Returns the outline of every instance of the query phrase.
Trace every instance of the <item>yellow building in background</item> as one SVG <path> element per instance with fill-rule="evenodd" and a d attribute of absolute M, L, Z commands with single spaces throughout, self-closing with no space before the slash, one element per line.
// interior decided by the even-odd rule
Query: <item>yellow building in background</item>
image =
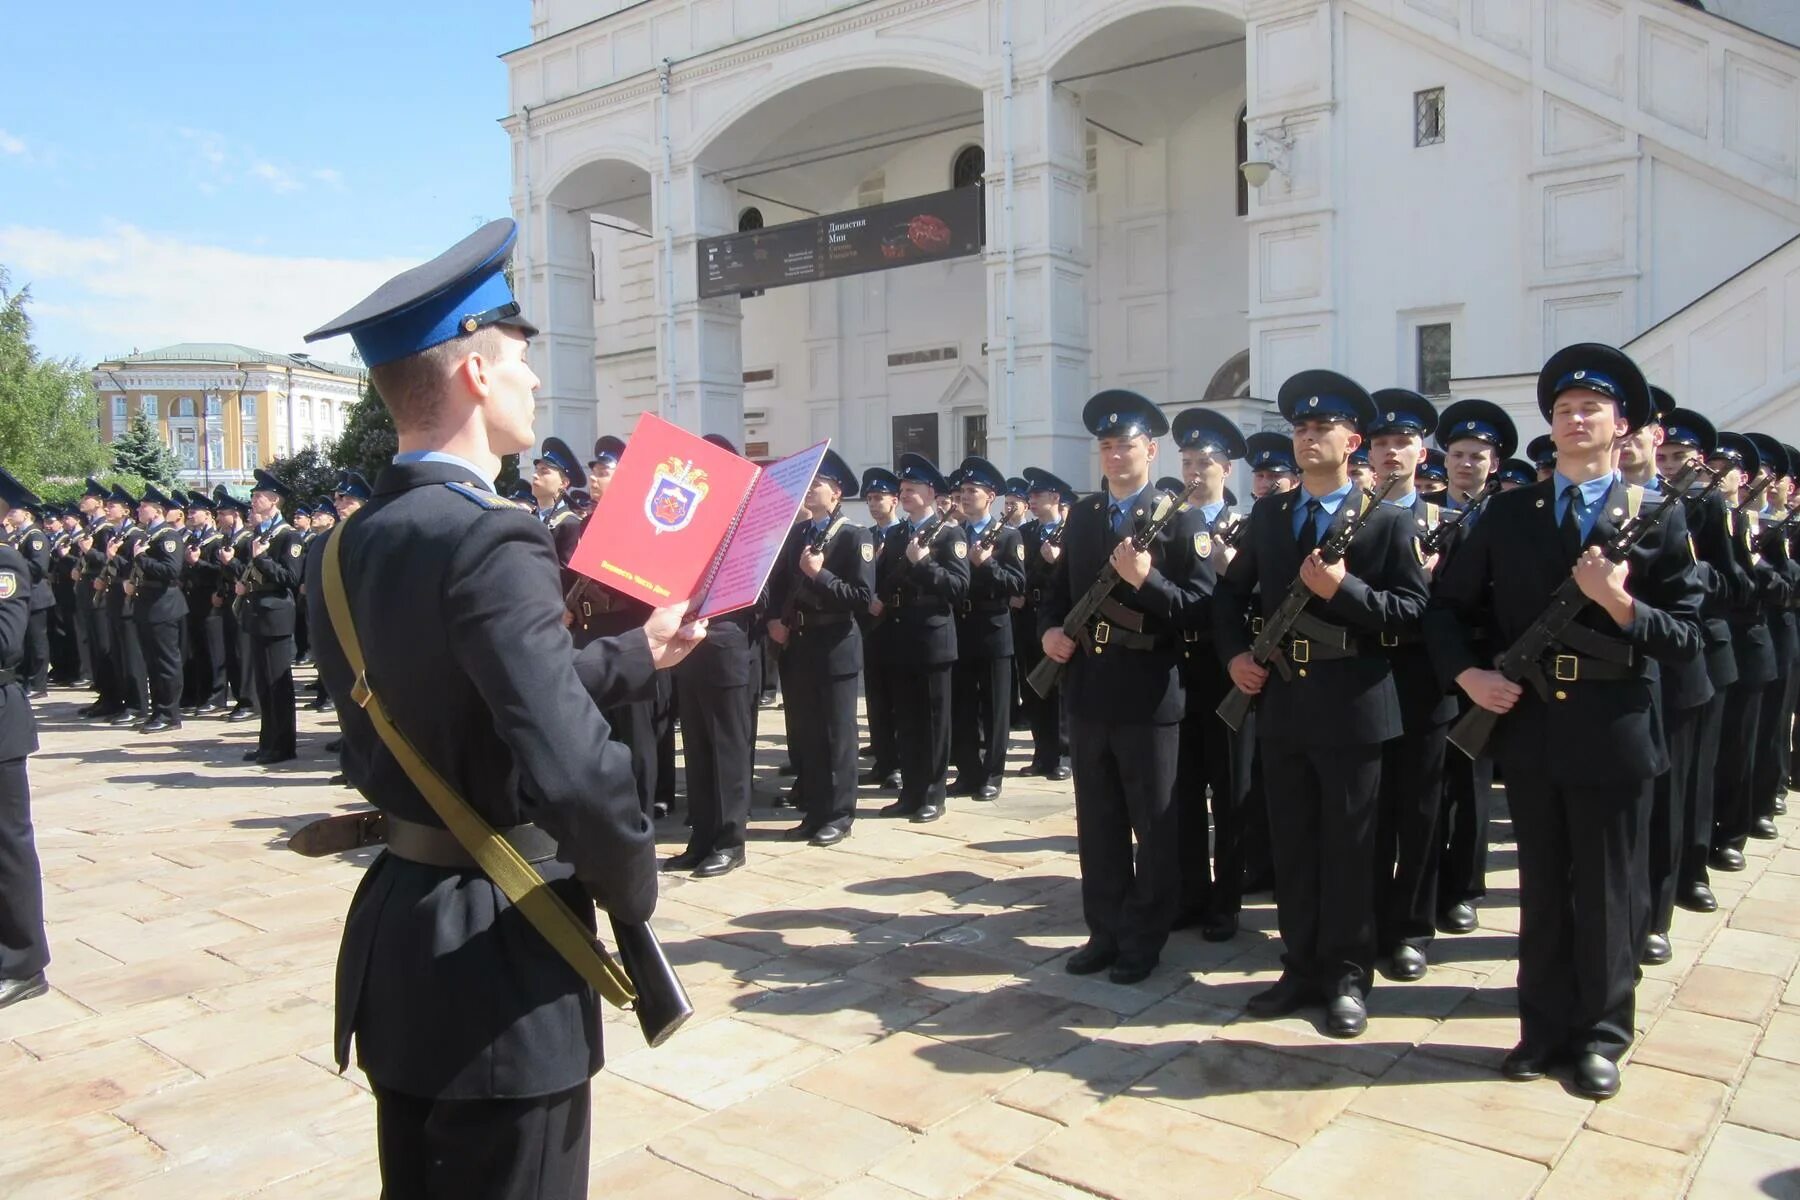
<path fill-rule="evenodd" d="M 99 429 L 102 442 L 110 443 L 127 429 L 135 414 L 145 414 L 183 463 L 183 482 L 195 487 L 250 482 L 254 468 L 304 447 L 326 444 L 342 432 L 352 405 L 360 398 L 366 376 L 363 368 L 225 343 L 183 343 L 102 362 L 93 367 L 92 378 L 100 402 Z"/>

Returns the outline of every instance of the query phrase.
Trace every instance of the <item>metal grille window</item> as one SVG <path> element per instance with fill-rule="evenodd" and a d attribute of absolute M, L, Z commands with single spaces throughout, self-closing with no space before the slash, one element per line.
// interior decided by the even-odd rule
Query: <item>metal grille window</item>
<path fill-rule="evenodd" d="M 1427 396 L 1443 396 L 1449 393 L 1449 385 L 1452 374 L 1452 326 L 1448 323 L 1421 325 L 1416 328 L 1416 353 L 1417 385 L 1419 392 Z"/>
<path fill-rule="evenodd" d="M 986 457 L 987 451 L 987 415 L 983 413 L 965 415 L 963 419 L 963 432 L 966 455 Z"/>
<path fill-rule="evenodd" d="M 1440 87 L 1414 93 L 1415 147 L 1439 144 L 1445 141 L 1445 90 Z"/>
<path fill-rule="evenodd" d="M 752 206 L 743 210 L 739 217 L 738 224 L 738 232 L 748 232 L 764 229 L 764 218 L 759 208 Z"/>
<path fill-rule="evenodd" d="M 985 156 L 982 146 L 973 145 L 964 148 L 955 156 L 952 167 L 952 189 L 982 186 L 985 172 Z"/>

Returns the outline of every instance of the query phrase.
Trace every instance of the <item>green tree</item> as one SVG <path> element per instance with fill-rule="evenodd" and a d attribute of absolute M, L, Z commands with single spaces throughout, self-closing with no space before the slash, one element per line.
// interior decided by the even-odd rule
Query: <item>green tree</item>
<path fill-rule="evenodd" d="M 147 480 L 165 489 L 180 487 L 180 458 L 168 447 L 143 413 L 135 414 L 125 432 L 114 440 L 111 446 L 115 471 Z"/>
<path fill-rule="evenodd" d="M 333 446 L 331 459 L 337 467 L 357 471 L 372 483 L 380 471 L 389 464 L 397 451 L 397 436 L 391 414 L 371 382 L 365 384 L 362 396 L 349 412 L 342 434 Z"/>
<path fill-rule="evenodd" d="M 322 449 L 310 445 L 293 454 L 271 460 L 263 469 L 287 485 L 294 493 L 294 502 L 310 504 L 322 496 L 330 496 L 335 487 L 339 469 L 332 460 L 334 447 L 329 445 Z"/>
<path fill-rule="evenodd" d="M 98 440 L 98 403 L 86 370 L 72 359 L 45 359 L 31 342 L 32 325 L 27 309 L 30 298 L 28 288 L 11 291 L 8 271 L 0 266 L 0 462 L 27 486 L 39 490 L 49 478 L 79 478 L 104 467 L 107 458 Z"/>

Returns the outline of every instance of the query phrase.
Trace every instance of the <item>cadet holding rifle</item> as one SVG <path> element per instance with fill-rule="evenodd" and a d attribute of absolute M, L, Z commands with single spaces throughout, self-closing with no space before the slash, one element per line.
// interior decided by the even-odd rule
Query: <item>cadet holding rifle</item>
<path fill-rule="evenodd" d="M 1618 441 L 1651 419 L 1652 399 L 1642 372 L 1621 350 L 1579 343 L 1554 354 L 1538 376 L 1538 405 L 1552 429 L 1558 461 L 1552 479 L 1497 496 L 1440 572 L 1425 627 L 1439 670 L 1499 721 L 1492 750 L 1502 772 L 1518 847 L 1521 916 L 1518 981 L 1521 1039 L 1501 1066 L 1508 1079 L 1536 1079 L 1557 1064 L 1571 1062 L 1576 1090 L 1603 1100 L 1619 1090 L 1617 1062 L 1632 1038 L 1639 899 L 1653 778 L 1668 767 L 1657 708 L 1655 659 L 1681 660 L 1699 652 L 1699 589 L 1679 500 L 1692 475 L 1672 481 L 1667 503 L 1623 482 L 1612 468 Z M 1510 656 L 1543 632 L 1539 623 L 1565 612 L 1563 587 L 1570 579 L 1583 600 L 1525 672 L 1489 670 L 1478 658 L 1467 631 L 1486 625 Z M 1465 730 L 1451 739 L 1466 751 L 1477 750 Z M 1543 693 L 1516 679 L 1542 673 Z"/>
<path fill-rule="evenodd" d="M 1284 956 L 1281 980 L 1248 1002 L 1253 1016 L 1279 1016 L 1323 1000 L 1330 1035 L 1352 1038 L 1363 1033 L 1377 943 L 1373 879 L 1382 743 L 1403 733 L 1399 698 L 1381 634 L 1417 621 L 1427 601 L 1427 579 L 1411 515 L 1352 485 L 1348 461 L 1377 412 L 1364 388 L 1336 372 L 1317 370 L 1297 374 L 1279 389 L 1279 411 L 1290 422 L 1302 486 L 1261 500 L 1214 597 L 1214 640 L 1237 689 L 1221 706 L 1221 716 L 1260 694 L 1259 732 Z M 1281 645 L 1255 653 L 1243 617 L 1259 588 L 1264 638 L 1278 630 Z M 1302 587 L 1309 595 L 1287 629 L 1277 617 Z"/>

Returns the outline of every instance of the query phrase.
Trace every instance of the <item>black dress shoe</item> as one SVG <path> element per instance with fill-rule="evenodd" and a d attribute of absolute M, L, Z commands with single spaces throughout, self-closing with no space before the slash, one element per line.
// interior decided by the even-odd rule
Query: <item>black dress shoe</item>
<path fill-rule="evenodd" d="M 797 842 L 810 840 L 818 830 L 806 823 L 801 824 L 784 830 L 780 836 L 782 841 Z"/>
<path fill-rule="evenodd" d="M 104 721 L 109 721 L 128 711 L 121 708 L 112 708 L 96 705 L 87 714 L 89 719 Z"/>
<path fill-rule="evenodd" d="M 245 762 L 255 762 L 261 755 L 261 751 L 257 749 L 252 749 L 242 754 L 241 759 Z"/>
<path fill-rule="evenodd" d="M 673 872 L 690 871 L 701 864 L 707 857 L 707 851 L 690 849 L 672 856 L 661 863 L 660 870 L 664 872 Z"/>
<path fill-rule="evenodd" d="M 119 713 L 111 718 L 109 724 L 120 727 L 129 726 L 143 722 L 146 718 L 134 712 L 127 710 Z"/>
<path fill-rule="evenodd" d="M 183 724 L 178 720 L 170 720 L 163 718 L 154 718 L 138 728 L 140 732 L 148 734 L 180 729 Z"/>
<path fill-rule="evenodd" d="M 298 757 L 295 752 L 281 753 L 270 752 L 272 753 L 260 753 L 251 760 L 257 765 L 269 766 L 294 760 Z"/>
<path fill-rule="evenodd" d="M 1780 835 L 1773 818 L 1764 816 L 1753 819 L 1750 831 L 1750 836 L 1763 840 L 1777 840 Z"/>
<path fill-rule="evenodd" d="M 1715 848 L 1710 852 L 1708 862 L 1712 868 L 1728 872 L 1742 872 L 1745 868 L 1745 861 L 1741 852 L 1731 847 Z"/>
<path fill-rule="evenodd" d="M 49 989 L 44 973 L 40 972 L 28 978 L 0 980 L 0 1009 L 24 1000 L 44 995 Z"/>
<path fill-rule="evenodd" d="M 1367 1016 L 1365 1004 L 1358 996 L 1340 995 L 1328 999 L 1326 1007 L 1326 1031 L 1330 1036 L 1342 1038 L 1355 1038 L 1364 1033 L 1367 1027 Z"/>
<path fill-rule="evenodd" d="M 1023 777 L 1029 777 L 1042 775 L 1047 773 L 1047 769 L 1036 762 L 1028 764 L 1024 767 L 1017 770 L 1016 774 Z"/>
<path fill-rule="evenodd" d="M 188 705 L 180 707 L 179 712 L 182 717 L 192 717 L 198 715 L 199 711 L 198 706 L 192 705 Z"/>
<path fill-rule="evenodd" d="M 1072 768 L 1060 765 L 1047 770 L 1046 776 L 1049 780 L 1058 782 L 1069 780 L 1072 776 Z"/>
<path fill-rule="evenodd" d="M 944 808 L 935 804 L 927 803 L 922 805 L 908 817 L 911 823 L 929 823 L 938 820 L 943 814 Z"/>
<path fill-rule="evenodd" d="M 652 819 L 656 821 L 660 821 L 668 816 L 670 809 L 669 805 L 665 802 L 659 801 L 654 801 L 651 810 Z"/>
<path fill-rule="evenodd" d="M 1773 802 L 1773 809 L 1774 815 L 1779 816 L 1786 815 L 1787 811 L 1786 801 L 1784 796 L 1777 796 Z"/>
<path fill-rule="evenodd" d="M 997 800 L 1000 794 L 1000 789 L 996 786 L 989 784 L 976 789 L 973 799 L 984 802 Z"/>
<path fill-rule="evenodd" d="M 1157 966 L 1157 959 L 1132 959 L 1120 958 L 1112 966 L 1109 973 L 1109 978 L 1112 983 L 1122 985 L 1136 984 L 1147 978 Z"/>
<path fill-rule="evenodd" d="M 1202 936 L 1205 941 L 1217 943 L 1228 941 L 1235 937 L 1239 929 L 1239 918 L 1236 913 L 1208 915 L 1202 924 Z"/>
<path fill-rule="evenodd" d="M 1599 1054 L 1585 1053 L 1577 1056 L 1573 1064 L 1572 1083 L 1578 1093 L 1597 1100 L 1608 1099 L 1618 1094 L 1620 1086 L 1620 1076 L 1617 1064 Z"/>
<path fill-rule="evenodd" d="M 1100 945 L 1090 941 L 1078 949 L 1065 961 L 1064 968 L 1067 973 L 1074 975 L 1084 975 L 1093 974 L 1112 966 L 1117 959 L 1118 955 L 1116 948 Z"/>
<path fill-rule="evenodd" d="M 1521 1041 L 1508 1053 L 1501 1064 L 1501 1073 L 1506 1079 L 1523 1082 L 1542 1078 L 1547 1071 L 1552 1055 Z"/>
<path fill-rule="evenodd" d="M 878 810 L 878 816 L 886 818 L 897 818 L 911 816 L 915 809 L 901 801 L 896 801 L 885 806 Z"/>
<path fill-rule="evenodd" d="M 797 775 L 797 767 L 790 761 L 782 763 L 778 768 L 778 775 L 784 777 L 791 777 Z"/>
<path fill-rule="evenodd" d="M 1202 908 L 1195 907 L 1179 910 L 1171 922 L 1170 931 L 1177 931 L 1200 926 L 1206 918 L 1206 914 Z"/>
<path fill-rule="evenodd" d="M 1699 883 L 1684 886 L 1677 895 L 1677 903 L 1686 910 L 1702 913 L 1714 912 L 1717 908 L 1716 898 L 1708 885 Z"/>
<path fill-rule="evenodd" d="M 326 742 L 323 748 L 327 753 L 336 754 L 342 749 L 342 738 L 337 738 Z"/>
<path fill-rule="evenodd" d="M 711 878 L 723 875 L 743 866 L 746 861 L 745 851 L 741 847 L 730 850 L 716 850 L 706 856 L 692 872 L 693 878 Z"/>
<path fill-rule="evenodd" d="M 976 788 L 971 785 L 964 785 L 960 783 L 952 783 L 946 787 L 945 794 L 947 798 L 973 798 L 976 794 Z"/>
<path fill-rule="evenodd" d="M 225 719 L 231 723 L 240 723 L 257 720 L 257 714 L 253 708 L 241 706 L 234 709 Z"/>
<path fill-rule="evenodd" d="M 1640 961 L 1644 965 L 1660 965 L 1668 963 L 1672 956 L 1672 947 L 1670 941 L 1664 934 L 1652 932 L 1648 936 Z"/>
<path fill-rule="evenodd" d="M 340 773 L 332 776 L 327 781 L 329 785 L 340 786 L 348 786 L 348 780 L 345 774 Z"/>
<path fill-rule="evenodd" d="M 837 825 L 829 824 L 819 828 L 808 840 L 810 845 L 817 847 L 828 847 L 838 844 L 850 836 L 851 830 L 848 825 Z"/>
<path fill-rule="evenodd" d="M 1249 1015 L 1261 1018 L 1273 1018 L 1287 1015 L 1307 1005 L 1314 997 L 1313 989 L 1299 980 L 1284 974 L 1273 986 L 1251 997 L 1247 1003 L 1246 1010 Z"/>
<path fill-rule="evenodd" d="M 1390 978 L 1399 981 L 1414 981 L 1423 977 L 1427 968 L 1427 957 L 1421 950 L 1409 945 L 1401 945 L 1394 950 L 1391 956 L 1388 974 Z"/>
<path fill-rule="evenodd" d="M 225 706 L 210 703 L 201 705 L 196 707 L 191 715 L 198 716 L 212 716 L 226 711 Z"/>
<path fill-rule="evenodd" d="M 1436 925 L 1441 932 L 1460 934 L 1472 932 L 1478 927 L 1478 921 L 1473 906 L 1465 901 L 1452 906 L 1439 915 Z"/>
<path fill-rule="evenodd" d="M 900 772 L 896 770 L 883 772 L 876 770 L 871 770 L 859 777 L 859 784 L 866 786 L 873 786 L 892 789 L 900 787 Z"/>
<path fill-rule="evenodd" d="M 49 695 L 48 689 L 40 688 L 29 693 L 29 699 L 47 699 Z"/>
<path fill-rule="evenodd" d="M 872 746 L 861 746 L 858 751 L 859 757 L 874 757 L 875 751 L 874 747 Z"/>

